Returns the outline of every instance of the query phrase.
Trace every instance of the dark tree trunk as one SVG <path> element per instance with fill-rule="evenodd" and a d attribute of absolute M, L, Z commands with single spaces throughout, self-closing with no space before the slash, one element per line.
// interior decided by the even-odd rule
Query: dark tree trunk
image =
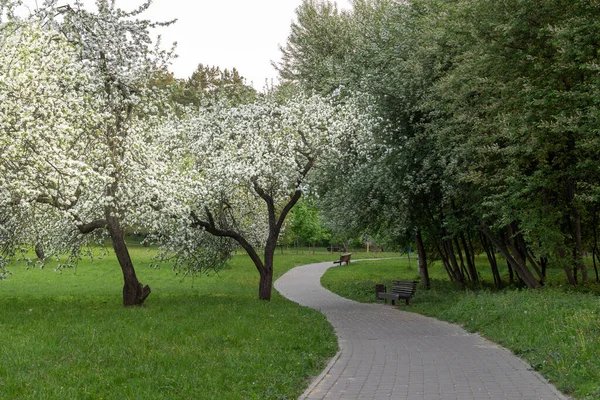
<path fill-rule="evenodd" d="M 546 280 L 545 270 L 541 269 L 541 268 L 538 264 L 533 255 L 529 250 L 526 250 L 527 254 L 527 258 L 532 266 L 532 267 L 538 276 L 539 278 L 540 283 L 544 283 Z"/>
<path fill-rule="evenodd" d="M 474 256 L 471 252 L 468 245 L 464 235 L 465 234 L 461 232 L 460 237 L 461 237 L 461 241 L 465 252 L 465 256 L 469 270 L 470 275 L 473 282 L 478 282 L 478 276 L 476 268 L 474 261 Z"/>
<path fill-rule="evenodd" d="M 466 269 L 461 248 L 461 247 L 457 238 L 455 237 L 453 241 L 460 261 L 460 269 L 463 276 L 469 281 L 473 281 L 472 277 L 470 276 L 470 272 Z"/>
<path fill-rule="evenodd" d="M 449 277 L 450 281 L 454 281 L 455 279 L 454 275 L 453 274 L 447 257 L 445 253 L 445 249 L 436 242 L 435 241 L 435 246 L 437 250 L 443 265 Z"/>
<path fill-rule="evenodd" d="M 505 243 L 507 243 L 507 247 L 510 249 L 512 256 L 517 263 L 525 268 L 527 268 L 526 250 L 521 247 L 516 233 L 518 229 L 514 223 L 508 226 L 507 226 L 505 238 L 506 237 Z M 518 275 L 521 268 L 516 268 Z"/>
<path fill-rule="evenodd" d="M 474 266 L 477 264 L 475 264 L 476 252 L 474 246 L 473 247 L 472 237 L 469 231 L 468 236 L 468 242 L 471 255 L 471 261 Z"/>
<path fill-rule="evenodd" d="M 596 277 L 596 282 L 600 282 L 597 264 L 597 258 L 600 262 L 600 257 L 598 249 L 598 211 L 597 207 L 594 207 L 592 224 L 593 240 L 592 257 L 594 269 Z"/>
<path fill-rule="evenodd" d="M 430 281 L 426 257 L 426 253 L 422 237 L 420 230 L 417 230 L 416 237 L 416 244 L 418 256 L 418 265 L 419 271 L 422 281 L 424 287 L 428 290 L 430 289 Z"/>
<path fill-rule="evenodd" d="M 515 236 L 515 241 L 517 249 L 525 264 L 528 261 L 539 278 L 540 283 L 544 282 L 545 279 L 543 274 L 538 265 L 538 264 L 528 248 L 524 238 L 522 234 L 518 232 L 518 228 L 516 224 L 513 224 L 513 229 L 512 234 L 516 235 Z"/>
<path fill-rule="evenodd" d="M 272 290 L 273 276 L 274 258 L 276 238 L 273 237 L 276 232 L 271 232 L 267 241 L 264 252 L 264 262 L 261 269 L 259 268 L 260 279 L 259 284 L 259 299 L 263 300 L 270 301 Z"/>
<path fill-rule="evenodd" d="M 273 267 L 271 266 L 270 268 L 266 268 L 261 271 L 260 270 L 259 293 L 259 299 L 261 300 L 270 301 L 271 297 L 272 290 L 273 272 Z"/>
<path fill-rule="evenodd" d="M 574 190 L 574 184 L 569 181 L 568 187 L 569 193 L 569 197 L 571 204 L 571 211 L 573 222 L 572 226 L 573 230 L 574 244 L 573 252 L 574 256 L 574 262 L 576 270 L 575 273 L 580 270 L 583 283 L 587 282 L 588 276 L 587 269 L 583 260 L 582 239 L 581 216 L 574 200 L 575 195 Z"/>
<path fill-rule="evenodd" d="M 463 288 L 465 283 L 465 278 L 455 257 L 454 250 L 451 239 L 442 241 L 446 250 L 447 257 L 450 262 L 450 266 L 453 274 L 457 283 L 460 288 Z"/>
<path fill-rule="evenodd" d="M 535 277 L 528 268 L 526 264 L 515 259 L 509 250 L 507 245 L 500 239 L 494 236 L 486 225 L 482 222 L 481 226 L 483 232 L 500 251 L 506 259 L 509 265 L 512 266 L 517 273 L 519 277 L 528 288 L 538 288 L 542 285 L 535 279 Z M 514 255 L 519 258 L 519 253 Z"/>
<path fill-rule="evenodd" d="M 598 269 L 597 264 L 597 259 L 600 260 L 600 256 L 598 255 L 597 248 L 594 248 L 592 251 L 592 255 L 593 265 L 596 277 L 596 282 L 600 282 Z"/>
<path fill-rule="evenodd" d="M 124 279 L 123 296 L 123 303 L 125 307 L 142 305 L 152 290 L 148 285 L 144 286 L 138 281 L 124 238 L 124 235 L 119 222 L 115 217 L 107 216 L 107 227 L 111 238 L 112 244 L 123 274 Z"/>
<path fill-rule="evenodd" d="M 543 282 L 546 282 L 546 274 L 548 263 L 548 258 L 546 257 L 541 257 L 540 259 L 540 263 L 543 280 Z"/>
<path fill-rule="evenodd" d="M 35 248 L 35 253 L 38 258 L 40 261 L 44 261 L 46 257 L 45 254 L 43 245 L 40 243 L 36 243 Z"/>
<path fill-rule="evenodd" d="M 570 285 L 575 286 L 577 285 L 577 281 L 569 264 L 564 264 L 563 265 L 563 268 L 567 277 L 567 279 Z M 564 262 L 566 256 L 564 248 L 559 248 L 558 250 L 559 256 L 563 261 L 563 264 Z"/>
<path fill-rule="evenodd" d="M 509 283 L 512 284 L 514 283 L 514 271 L 510 263 L 506 259 L 508 274 L 509 272 Z"/>
<path fill-rule="evenodd" d="M 485 251 L 493 274 L 494 282 L 495 287 L 499 289 L 502 288 L 502 282 L 501 277 L 499 273 L 497 261 L 494 251 L 490 247 L 487 240 L 483 234 L 480 234 L 480 240 Z"/>

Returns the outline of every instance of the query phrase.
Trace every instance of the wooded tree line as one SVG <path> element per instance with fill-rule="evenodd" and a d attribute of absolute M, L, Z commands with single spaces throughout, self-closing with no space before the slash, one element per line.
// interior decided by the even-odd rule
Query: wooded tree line
<path fill-rule="evenodd" d="M 428 286 L 426 260 L 441 259 L 450 279 L 462 285 L 480 280 L 474 260 L 475 254 L 487 253 L 496 285 L 503 285 L 497 265 L 499 256 L 507 261 L 511 281 L 520 281 L 531 289 L 544 284 L 547 267 L 562 268 L 569 283 L 577 286 L 589 278 L 583 255 L 591 252 L 596 281 L 598 277 L 600 217 L 600 63 L 600 3 L 587 0 L 416 0 L 408 2 L 388 0 L 354 0 L 352 11 L 338 11 L 333 2 L 306 0 L 300 6 L 287 43 L 281 49 L 284 59 L 277 65 L 282 81 L 299 84 L 304 90 L 325 93 L 348 90 L 368 93 L 375 99 L 373 109 L 384 122 L 376 134 L 374 149 L 359 168 L 339 167 L 328 172 L 328 184 L 320 187 L 321 206 L 333 229 L 358 232 L 364 229 L 386 235 L 389 241 L 403 247 L 416 242 L 424 283 Z"/>

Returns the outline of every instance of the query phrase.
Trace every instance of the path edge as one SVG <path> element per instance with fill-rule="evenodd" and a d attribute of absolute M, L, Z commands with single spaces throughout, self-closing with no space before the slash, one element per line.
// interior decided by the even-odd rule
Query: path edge
<path fill-rule="evenodd" d="M 308 397 L 319 383 L 325 378 L 331 369 L 335 364 L 339 358 L 342 352 L 339 339 L 338 337 L 338 346 L 339 350 L 329 361 L 327 365 L 321 373 L 317 376 L 312 379 L 307 389 L 298 398 L 298 400 L 304 400 L 308 398 Z"/>

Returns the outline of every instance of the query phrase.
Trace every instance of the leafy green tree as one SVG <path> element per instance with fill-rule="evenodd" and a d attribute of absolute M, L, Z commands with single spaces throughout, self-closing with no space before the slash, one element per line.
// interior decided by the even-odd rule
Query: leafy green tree
<path fill-rule="evenodd" d="M 256 91 L 253 87 L 246 83 L 246 79 L 240 75 L 239 71 L 235 67 L 231 70 L 227 69 L 222 69 L 217 66 L 206 66 L 200 63 L 190 77 L 186 79 L 170 80 L 168 75 L 172 78 L 172 73 L 167 75 L 165 82 L 171 88 L 173 101 L 180 104 L 199 106 L 208 101 L 225 98 L 235 104 L 244 104 L 253 101 L 257 95 Z"/>
<path fill-rule="evenodd" d="M 527 263 L 537 272 L 539 260 L 549 257 L 552 264 L 564 267 L 570 284 L 576 284 L 579 272 L 584 281 L 588 275 L 582 259 L 584 222 L 598 200 L 597 150 L 588 145 L 598 143 L 597 112 L 599 99 L 597 95 L 598 71 L 593 66 L 598 62 L 598 45 L 595 39 L 600 31 L 598 20 L 600 10 L 596 5 L 581 1 L 509 1 L 500 3 L 481 0 L 474 2 L 448 2 L 448 16 L 440 24 L 445 40 L 459 50 L 451 69 L 437 84 L 433 106 L 444 116 L 431 126 L 440 144 L 454 154 L 457 161 L 456 173 L 461 181 L 475 186 L 480 197 L 471 210 L 482 217 L 482 224 L 493 226 L 484 230 L 530 287 L 535 285 L 528 276 Z"/>
<path fill-rule="evenodd" d="M 418 0 L 407 4 L 383 0 L 355 0 L 352 12 L 339 14 L 328 2 L 305 1 L 298 12 L 298 21 L 283 50 L 285 56 L 279 68 L 282 78 L 300 83 L 305 89 L 327 92 L 340 85 L 372 94 L 374 109 L 386 123 L 377 137 L 376 150 L 363 167 L 337 168 L 339 175 L 323 197 L 328 218 L 349 229 L 368 228 L 404 240 L 423 241 L 423 247 L 434 250 L 445 266 L 451 279 L 461 284 L 479 279 L 473 259 L 475 253 L 486 249 L 497 285 L 501 283 L 492 245 L 507 259 L 510 268 L 527 287 L 539 287 L 548 265 L 562 266 L 573 285 L 580 274 L 584 281 L 587 273 L 581 256 L 584 245 L 597 250 L 598 196 L 597 65 L 598 6 L 586 1 L 510 1 L 499 3 L 486 0 L 470 1 Z M 341 24 L 349 28 L 337 38 L 333 33 Z"/>
<path fill-rule="evenodd" d="M 314 199 L 309 197 L 305 197 L 298 202 L 290 212 L 289 220 L 286 224 L 286 229 L 294 238 L 297 243 L 312 245 L 330 238 L 330 234 L 323 225 L 320 215 L 320 210 L 316 205 Z"/>
<path fill-rule="evenodd" d="M 352 52 L 354 26 L 351 22 L 349 14 L 344 11 L 339 11 L 335 3 L 330 1 L 304 0 L 296 11 L 297 22 L 293 22 L 291 26 L 291 32 L 286 44 L 280 47 L 281 55 L 281 62 L 274 64 L 283 82 L 294 82 L 299 84 L 305 89 L 322 93 L 330 93 L 345 81 L 350 80 L 343 67 Z"/>
<path fill-rule="evenodd" d="M 419 107 L 431 80 L 430 72 L 414 57 L 419 45 L 419 25 L 415 20 L 418 10 L 392 1 L 377 0 L 373 1 L 355 1 L 352 13 L 337 13 L 330 2 L 305 1 L 298 11 L 298 22 L 293 28 L 284 52 L 284 57 L 279 69 L 282 79 L 298 82 L 308 90 L 331 91 L 341 85 L 350 89 L 369 93 L 374 101 L 371 105 L 384 122 L 377 136 L 373 154 L 359 167 L 338 168 L 322 187 L 327 191 L 322 193 L 325 213 L 335 232 L 339 232 L 338 226 L 352 235 L 361 234 L 365 229 L 382 234 L 401 247 L 416 240 L 418 232 L 427 229 L 426 225 L 436 225 L 430 220 L 437 210 L 427 213 L 422 209 L 436 207 L 441 196 L 439 156 L 421 126 L 423 114 Z M 422 253 L 422 269 L 426 271 L 426 256 Z M 344 27 L 344 34 L 337 35 L 340 26 Z"/>

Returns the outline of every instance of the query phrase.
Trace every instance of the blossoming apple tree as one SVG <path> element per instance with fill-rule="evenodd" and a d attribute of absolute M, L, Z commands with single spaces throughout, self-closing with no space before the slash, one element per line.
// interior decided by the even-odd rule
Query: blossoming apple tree
<path fill-rule="evenodd" d="M 30 18 L 39 28 L 31 35 L 37 46 L 26 46 L 21 54 L 2 64 L 14 85 L 5 92 L 8 108 L 2 108 L 2 151 L 9 155 L 3 163 L 7 184 L 2 186 L 9 191 L 12 202 L 41 208 L 45 219 L 53 212 L 80 235 L 103 231 L 110 237 L 124 277 L 123 300 L 125 306 L 141 305 L 150 292 L 150 288 L 141 284 L 137 277 L 123 237 L 126 227 L 139 227 L 152 190 L 154 172 L 163 170 L 154 154 L 161 153 L 154 148 L 153 126 L 157 125 L 166 102 L 163 95 L 149 86 L 152 75 L 167 64 L 172 54 L 152 46 L 149 29 L 160 24 L 136 18 L 150 6 L 149 0 L 131 13 L 115 7 L 114 1 L 97 0 L 97 12 L 88 12 L 79 0 L 70 5 L 57 6 L 55 1 L 49 1 Z M 39 65 L 39 72 L 27 65 L 21 69 L 10 67 L 14 61 Z M 19 110 L 20 102 L 25 106 L 25 112 Z"/>
<path fill-rule="evenodd" d="M 232 239 L 248 253 L 260 275 L 259 298 L 268 301 L 271 297 L 275 248 L 286 217 L 305 191 L 309 189 L 312 175 L 318 174 L 325 168 L 334 166 L 343 158 L 354 157 L 368 147 L 372 121 L 365 107 L 353 98 L 296 95 L 286 101 L 277 101 L 276 96 L 267 95 L 250 104 L 233 107 L 221 103 L 195 113 L 180 121 L 173 121 L 165 126 L 163 135 L 171 140 L 173 159 L 180 160 L 178 171 L 180 183 L 165 185 L 174 188 L 179 186 L 170 202 L 161 205 L 160 209 L 172 220 L 175 215 L 185 228 L 203 234 Z M 262 247 L 264 251 L 262 258 L 258 251 Z"/>
<path fill-rule="evenodd" d="M 30 20 L 26 21 L 12 21 L 2 24 L 0 50 L 0 207 L 0 249 L 4 256 L 12 254 L 16 244 L 26 242 L 28 238 L 37 241 L 48 232 L 49 220 L 57 221 L 55 213 L 48 213 L 42 220 L 34 218 L 37 209 L 44 208 L 43 203 L 49 203 L 53 193 L 55 203 L 64 205 L 71 200 L 66 196 L 70 179 L 66 178 L 76 170 L 81 163 L 71 155 L 81 152 L 81 142 L 76 139 L 83 137 L 87 132 L 84 127 L 93 123 L 94 112 L 86 112 L 87 99 L 78 88 L 89 80 L 86 71 L 76 62 L 77 50 L 59 35 L 57 30 L 42 27 L 40 21 Z"/>

